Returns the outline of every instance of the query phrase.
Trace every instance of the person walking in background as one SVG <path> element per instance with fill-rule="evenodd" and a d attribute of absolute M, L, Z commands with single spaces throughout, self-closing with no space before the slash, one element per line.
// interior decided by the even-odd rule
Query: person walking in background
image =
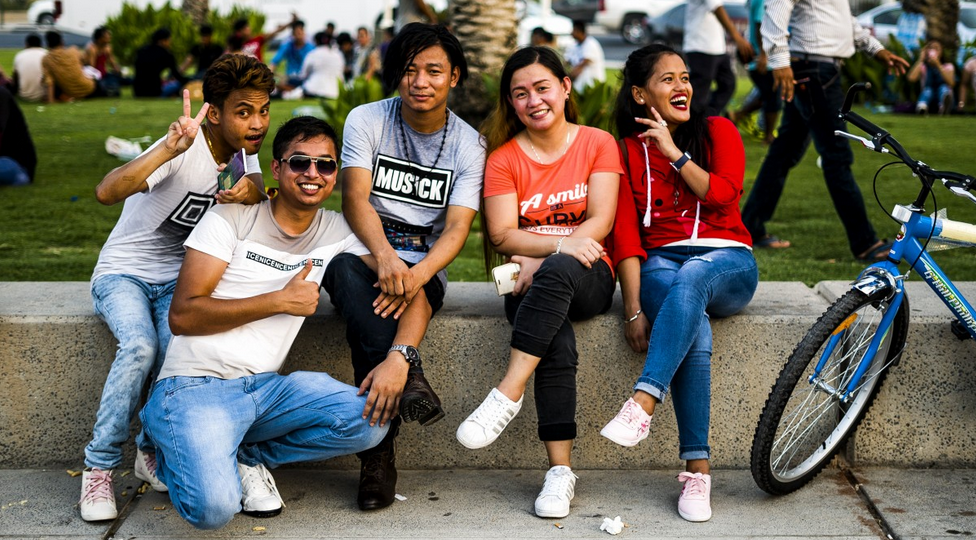
<path fill-rule="evenodd" d="M 153 33 L 149 44 L 139 49 L 136 53 L 134 64 L 133 93 L 135 97 L 170 97 L 178 94 L 180 89 L 188 80 L 180 71 L 171 49 L 172 34 L 168 28 L 160 28 Z M 164 80 L 163 73 L 167 74 Z"/>
<path fill-rule="evenodd" d="M 353 79 L 363 76 L 367 80 L 371 80 L 379 70 L 380 66 L 380 57 L 377 49 L 372 42 L 372 37 L 369 31 L 366 27 L 359 27 L 357 31 L 357 36 L 354 48 L 354 59 L 352 75 Z"/>
<path fill-rule="evenodd" d="M 202 24 L 199 30 L 200 41 L 192 46 L 187 57 L 184 60 L 179 69 L 181 73 L 186 73 L 189 68 L 195 65 L 194 79 L 198 80 L 202 79 L 212 63 L 216 61 L 224 52 L 224 48 L 213 42 L 213 27 L 208 24 Z"/>
<path fill-rule="evenodd" d="M 942 45 L 937 41 L 931 40 L 920 51 L 916 61 L 909 70 L 906 77 L 909 82 L 916 83 L 921 81 L 921 91 L 914 111 L 919 114 L 926 114 L 931 110 L 943 114 L 952 113 L 954 106 L 953 89 L 956 80 L 955 73 L 955 66 L 950 62 L 944 62 Z"/>
<path fill-rule="evenodd" d="M 679 516 L 690 521 L 705 521 L 711 518 L 710 494 L 712 483 L 709 442 L 712 336 L 709 317 L 734 315 L 749 303 L 758 285 L 758 270 L 751 252 L 750 238 L 738 212 L 746 160 L 742 141 L 732 122 L 720 117 L 706 117 L 690 105 L 696 98 L 685 61 L 670 47 L 652 44 L 630 54 L 623 69 L 623 83 L 616 101 L 615 117 L 626 169 L 617 203 L 611 254 L 619 274 L 624 303 L 625 339 L 635 352 L 647 352 L 643 370 L 622 410 L 600 433 L 621 446 L 634 446 L 648 436 L 653 413 L 670 391 L 679 433 L 679 459 L 686 461 L 686 470 L 677 477 L 684 484 L 678 502 Z"/>
<path fill-rule="evenodd" d="M 184 255 L 183 244 L 192 229 L 214 203 L 257 202 L 265 198 L 261 172 L 244 177 L 231 190 L 219 190 L 217 180 L 218 168 L 243 148 L 248 156 L 248 170 L 261 171 L 257 156 L 267 131 L 270 94 L 274 86 L 273 75 L 264 64 L 244 55 L 228 55 L 215 62 L 203 82 L 205 104 L 196 116 L 192 115 L 188 90 L 183 93 L 183 115 L 169 127 L 168 133 L 138 157 L 108 173 L 95 189 L 96 200 L 108 206 L 125 201 L 121 216 L 101 250 L 90 283 L 95 312 L 106 322 L 119 344 L 103 388 L 91 440 L 86 447 L 79 508 L 84 521 L 97 521 L 117 518 L 112 471 L 121 465 L 125 443 L 147 379 L 152 381 L 164 359 L 171 335 L 168 316 L 176 280 Z M 150 483 L 158 492 L 168 489 L 155 475 L 156 461 L 152 445 L 141 432 L 136 441 L 135 477 Z"/>
<path fill-rule="evenodd" d="M 743 221 L 750 232 L 754 246 L 768 248 L 787 248 L 790 243 L 766 232 L 766 224 L 773 215 L 790 170 L 801 161 L 811 138 L 822 161 L 822 173 L 835 208 L 845 228 L 851 252 L 860 261 L 873 261 L 886 258 L 891 243 L 879 240 L 868 218 L 863 198 L 851 171 L 853 156 L 848 140 L 834 135 L 835 130 L 847 130 L 846 123 L 837 116 L 845 96 L 840 73 L 841 63 L 858 49 L 872 56 L 894 73 L 902 75 L 908 67 L 908 62 L 887 50 L 866 30 L 862 28 L 851 14 L 848 0 L 766 0 L 766 11 L 762 26 L 762 39 L 774 80 L 774 87 L 786 103 L 777 137 L 770 146 L 742 212 Z"/>
<path fill-rule="evenodd" d="M 573 88 L 578 92 L 582 92 L 586 87 L 598 82 L 602 82 L 606 80 L 605 58 L 603 48 L 594 37 L 587 35 L 585 21 L 573 21 L 572 36 L 575 42 L 566 52 L 566 61 L 570 63 L 571 69 L 569 76 L 573 83 Z"/>
<path fill-rule="evenodd" d="M 18 97 L 26 101 L 43 101 L 48 93 L 44 83 L 44 73 L 42 62 L 48 51 L 41 46 L 41 37 L 34 32 L 25 37 L 25 49 L 21 50 L 14 56 L 12 77 L 16 88 Z"/>
<path fill-rule="evenodd" d="M 746 66 L 749 76 L 756 90 L 749 95 L 755 97 L 747 101 L 737 110 L 729 112 L 729 119 L 737 125 L 756 111 L 762 111 L 763 117 L 762 127 L 764 131 L 763 142 L 768 145 L 772 143 L 782 104 L 779 94 L 773 88 L 773 76 L 767 65 L 769 59 L 762 46 L 761 25 L 764 12 L 764 0 L 747 0 L 749 15 L 749 30 L 750 42 L 756 54 L 753 61 Z"/>
<path fill-rule="evenodd" d="M 512 54 L 501 71 L 499 101 L 483 129 L 489 155 L 485 173 L 484 216 L 487 261 L 493 260 L 492 251 L 520 265 L 513 293 L 504 297 L 505 313 L 513 328 L 506 373 L 501 381 L 457 429 L 457 440 L 468 449 L 483 448 L 493 443 L 521 408 L 528 379 L 534 375 L 539 438 L 545 446 L 549 468 L 534 507 L 537 517 L 560 518 L 568 516 L 577 478 L 570 467 L 573 442 L 577 436 L 576 407 L 576 374 L 579 358 L 572 321 L 586 320 L 610 309 L 616 282 L 602 244 L 612 228 L 621 168 L 618 150 L 610 133 L 578 124 L 572 84 L 557 53 L 548 47 L 526 47 Z"/>
<path fill-rule="evenodd" d="M 463 83 L 469 73 L 461 44 L 444 26 L 411 23 L 393 39 L 383 65 L 384 84 L 399 91 L 399 96 L 355 107 L 345 119 L 342 150 L 343 214 L 370 252 L 375 268 L 359 257 L 341 255 L 327 268 L 323 285 L 346 323 L 346 338 L 352 352 L 355 384 L 370 395 L 363 413 L 380 425 L 391 424 L 388 436 L 373 449 L 360 453 L 361 467 L 357 503 L 361 510 L 376 510 L 392 505 L 396 491 L 395 440 L 401 420 L 429 425 L 445 416 L 439 399 L 425 378 L 419 347 L 426 333 L 428 320 L 442 307 L 447 283 L 446 266 L 460 254 L 478 210 L 484 172 L 484 152 L 477 132 L 446 107 L 451 89 Z M 419 309 L 426 314 L 408 321 L 400 315 L 408 310 Z"/>
<path fill-rule="evenodd" d="M 683 51 L 688 61 L 692 85 L 698 99 L 691 106 L 709 116 L 718 115 L 724 111 L 735 90 L 735 75 L 732 69 L 732 59 L 726 51 L 725 34 L 729 35 L 735 43 L 739 58 L 744 63 L 749 63 L 754 55 L 752 45 L 737 30 L 722 5 L 723 0 L 689 0 L 685 12 Z M 715 91 L 711 89 L 713 82 L 716 86 Z"/>

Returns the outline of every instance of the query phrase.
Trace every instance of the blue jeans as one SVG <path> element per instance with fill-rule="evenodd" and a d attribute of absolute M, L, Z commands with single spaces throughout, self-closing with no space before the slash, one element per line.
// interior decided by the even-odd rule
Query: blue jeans
<path fill-rule="evenodd" d="M 108 325 L 118 342 L 117 352 L 104 385 L 91 441 L 85 448 L 85 466 L 107 470 L 117 468 L 122 462 L 122 445 L 128 438 L 130 424 L 137 410 L 146 380 L 157 373 L 162 364 L 171 336 L 168 320 L 168 314 L 176 281 L 158 285 L 151 285 L 133 276 L 117 274 L 99 276 L 92 284 L 91 292 L 95 311 Z M 135 443 L 141 448 L 150 449 L 150 445 L 140 433 Z"/>
<path fill-rule="evenodd" d="M 356 396 L 357 389 L 318 372 L 296 372 L 286 376 L 268 373 L 227 380 L 211 377 L 171 377 L 158 381 L 148 402 L 140 415 L 147 435 L 156 446 L 157 475 L 168 487 L 171 500 L 177 512 L 193 526 L 205 529 L 221 528 L 240 511 L 242 495 L 237 463 L 253 466 L 259 464 L 272 468 L 293 462 L 323 460 L 368 449 L 380 443 L 389 427 L 372 427 L 361 417 L 367 396 Z"/>
<path fill-rule="evenodd" d="M 11 158 L 5 156 L 0 158 L 0 186 L 23 186 L 31 183 L 31 179 L 24 167 L 19 163 Z"/>
<path fill-rule="evenodd" d="M 640 300 L 642 310 L 652 325 L 648 350 L 643 371 L 634 388 L 663 401 L 670 387 L 679 433 L 679 458 L 683 460 L 710 459 L 710 448 L 708 442 L 710 407 L 710 361 L 712 350 L 712 336 L 709 320 L 710 316 L 723 317 L 736 313 L 749 303 L 758 285 L 758 270 L 752 254 L 747 248 L 672 247 L 651 250 L 641 268 Z"/>
<path fill-rule="evenodd" d="M 766 235 L 765 223 L 771 219 L 783 190 L 789 171 L 802 159 L 812 137 L 815 148 L 822 158 L 822 172 L 832 201 L 845 229 L 851 251 L 856 256 L 870 249 L 877 241 L 874 229 L 868 218 L 861 192 L 852 173 L 853 153 L 847 139 L 833 135 L 835 130 L 848 131 L 846 123 L 837 116 L 845 97 L 839 66 L 832 63 L 795 60 L 791 64 L 796 83 L 794 100 L 786 103 L 777 137 L 770 146 L 742 211 L 742 219 L 755 242 Z"/>
<path fill-rule="evenodd" d="M 920 95 L 918 99 L 917 105 L 925 104 L 932 112 L 939 110 L 946 95 L 950 96 L 950 103 L 952 100 L 952 88 L 948 85 L 943 83 L 936 88 L 929 86 L 924 86 L 921 91 Z"/>

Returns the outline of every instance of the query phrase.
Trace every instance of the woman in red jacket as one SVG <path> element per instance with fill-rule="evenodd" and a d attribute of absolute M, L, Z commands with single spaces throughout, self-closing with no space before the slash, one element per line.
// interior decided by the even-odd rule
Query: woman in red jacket
<path fill-rule="evenodd" d="M 634 394 L 600 434 L 624 446 L 634 446 L 647 436 L 652 414 L 670 389 L 679 431 L 679 457 L 687 462 L 686 471 L 677 476 L 684 484 L 678 504 L 679 515 L 692 522 L 710 519 L 709 421 L 711 334 L 708 317 L 732 315 L 749 303 L 759 280 L 751 248 L 751 236 L 742 223 L 738 206 L 743 187 L 744 151 L 739 133 L 729 120 L 691 113 L 692 88 L 686 64 L 679 54 L 664 45 L 651 45 L 631 53 L 623 69 L 624 81 L 616 102 L 616 121 L 626 173 L 621 180 L 612 251 L 624 298 L 626 340 L 635 351 L 647 351 L 644 368 L 634 387 Z"/>

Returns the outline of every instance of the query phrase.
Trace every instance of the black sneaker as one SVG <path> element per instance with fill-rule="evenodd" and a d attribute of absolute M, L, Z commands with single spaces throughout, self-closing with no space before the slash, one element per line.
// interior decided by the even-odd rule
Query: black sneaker
<path fill-rule="evenodd" d="M 423 426 L 431 425 L 444 417 L 444 412 L 439 399 L 424 376 L 422 368 L 412 367 L 409 372 L 400 403 L 400 414 L 405 422 L 417 421 Z"/>
<path fill-rule="evenodd" d="M 380 444 L 369 450 L 357 454 L 361 460 L 361 473 L 357 499 L 357 503 L 360 509 L 365 511 L 382 509 L 391 505 L 394 500 L 397 477 L 397 473 L 395 465 L 395 439 L 398 429 L 399 422 L 394 420 L 387 435 Z"/>

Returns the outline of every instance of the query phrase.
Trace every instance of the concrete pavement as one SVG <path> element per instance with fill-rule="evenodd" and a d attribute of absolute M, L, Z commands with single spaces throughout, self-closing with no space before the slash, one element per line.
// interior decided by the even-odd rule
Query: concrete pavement
<path fill-rule="evenodd" d="M 117 496 L 125 509 L 116 521 L 90 525 L 80 519 L 76 505 L 81 481 L 62 470 L 0 470 L 0 538 L 126 539 L 215 538 L 611 538 L 598 528 L 605 517 L 620 516 L 627 526 L 617 538 L 888 538 L 960 538 L 976 534 L 976 470 L 913 470 L 886 468 L 854 468 L 848 474 L 839 469 L 828 469 L 809 485 L 788 497 L 770 497 L 757 488 L 747 470 L 717 470 L 713 476 L 713 519 L 700 525 L 684 522 L 674 510 L 680 485 L 674 478 L 676 471 L 652 470 L 626 471 L 580 470 L 571 516 L 560 520 L 535 518 L 532 504 L 544 477 L 543 470 L 475 470 L 401 471 L 398 492 L 406 498 L 379 512 L 363 513 L 354 506 L 358 472 L 290 469 L 274 473 L 287 506 L 279 517 L 262 520 L 239 515 L 225 528 L 215 531 L 197 531 L 185 523 L 173 509 L 166 495 L 150 491 L 138 496 L 139 482 L 130 474 L 116 479 Z"/>

